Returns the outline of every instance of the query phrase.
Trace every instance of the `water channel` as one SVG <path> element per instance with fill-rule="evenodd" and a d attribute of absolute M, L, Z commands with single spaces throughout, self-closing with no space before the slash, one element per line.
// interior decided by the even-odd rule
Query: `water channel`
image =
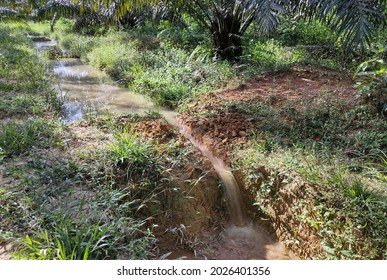
<path fill-rule="evenodd" d="M 249 220 L 244 211 L 239 187 L 231 171 L 222 160 L 214 156 L 210 150 L 191 134 L 187 128 L 181 125 L 175 112 L 159 108 L 146 98 L 131 92 L 124 88 L 109 84 L 105 82 L 108 78 L 105 74 L 85 64 L 81 60 L 73 58 L 66 58 L 53 61 L 50 71 L 56 76 L 57 88 L 64 101 L 64 109 L 61 117 L 64 122 L 72 122 L 83 118 L 89 109 L 120 115 L 131 113 L 143 114 L 149 111 L 158 111 L 170 125 L 174 127 L 210 160 L 215 170 L 221 179 L 224 186 L 230 213 L 231 222 L 224 230 L 221 235 L 223 240 L 222 244 L 217 250 L 217 258 L 222 259 L 285 259 L 289 258 L 282 245 L 275 241 L 264 231 Z M 55 46 L 55 42 L 51 41 L 35 42 L 36 49 L 43 50 Z"/>

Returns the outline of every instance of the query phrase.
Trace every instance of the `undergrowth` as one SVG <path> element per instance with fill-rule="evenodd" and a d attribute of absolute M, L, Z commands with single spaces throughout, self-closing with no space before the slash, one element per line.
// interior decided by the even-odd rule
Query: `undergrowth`
<path fill-rule="evenodd" d="M 267 215 L 277 222 L 277 227 L 282 229 L 281 234 L 284 242 L 292 246 L 299 235 L 317 235 L 319 241 L 317 248 L 322 248 L 322 252 L 315 248 L 316 244 L 299 244 L 293 249 L 301 251 L 300 247 L 310 246 L 316 250 L 310 255 L 303 255 L 308 258 L 339 259 L 385 259 L 387 244 L 384 237 L 387 232 L 387 226 L 385 214 L 387 210 L 385 186 L 386 178 L 385 166 L 376 166 L 368 163 L 370 159 L 354 160 L 343 159 L 329 153 L 325 155 L 321 152 L 311 152 L 307 149 L 299 148 L 284 148 L 276 144 L 272 144 L 269 151 L 261 139 L 251 140 L 248 147 L 235 154 L 235 167 L 242 171 L 246 180 L 246 184 L 255 198 L 255 204 L 259 210 Z M 281 220 L 280 215 L 284 215 L 293 220 L 291 228 L 283 224 L 286 221 Z M 288 208 L 279 206 L 290 202 L 289 197 L 293 197 Z M 262 172 L 262 166 L 267 170 Z"/>
<path fill-rule="evenodd" d="M 50 79 L 46 72 L 46 65 L 45 61 L 39 58 L 36 52 L 33 48 L 32 42 L 26 36 L 26 27 L 21 24 L 9 25 L 1 24 L 0 33 L 0 39 L 2 43 L 0 47 L 0 89 L 2 93 L 2 97 L 0 100 L 0 117 L 9 116 L 19 116 L 42 115 L 48 112 L 56 112 L 60 110 L 61 104 L 50 84 Z"/>
<path fill-rule="evenodd" d="M 89 61 L 91 65 L 106 72 L 115 80 L 122 85 L 137 93 L 147 95 L 158 105 L 173 108 L 177 108 L 179 104 L 183 103 L 188 99 L 193 99 L 196 95 L 221 86 L 223 82 L 232 77 L 236 73 L 229 63 L 214 59 L 209 44 L 197 45 L 193 43 L 200 35 L 197 27 L 193 28 L 180 26 L 176 27 L 164 22 L 152 29 L 146 26 L 127 31 L 116 31 L 112 30 L 98 37 L 89 36 L 73 33 L 66 27 L 60 27 L 67 23 L 58 24 L 59 28 L 53 35 L 58 41 L 62 50 L 58 55 L 77 57 Z M 205 38 L 200 39 L 204 42 Z"/>
<path fill-rule="evenodd" d="M 56 135 L 59 128 L 55 123 L 50 123 L 42 119 L 30 119 L 23 123 L 11 123 L 1 124 L 0 129 L 0 148 L 6 156 L 10 157 L 16 155 L 27 152 L 33 148 L 46 148 L 58 144 Z"/>

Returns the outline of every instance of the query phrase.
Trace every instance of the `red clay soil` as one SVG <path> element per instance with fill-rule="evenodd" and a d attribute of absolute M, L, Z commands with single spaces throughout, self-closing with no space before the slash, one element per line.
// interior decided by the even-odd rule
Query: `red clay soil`
<path fill-rule="evenodd" d="M 171 136 L 174 134 L 173 129 L 168 123 L 161 122 L 157 121 L 141 121 L 143 122 L 139 122 L 134 125 L 134 129 L 137 131 L 141 131 L 143 135 L 147 138 L 152 139 L 156 139 L 161 143 L 163 143 L 169 141 Z"/>
<path fill-rule="evenodd" d="M 313 66 L 313 68 L 305 66 L 295 68 L 285 72 L 275 72 L 259 75 L 253 79 L 237 87 L 230 87 L 204 96 L 203 101 L 190 104 L 189 110 L 181 115 L 182 123 L 202 142 L 212 148 L 214 154 L 229 163 L 227 155 L 235 145 L 246 142 L 247 138 L 255 127 L 254 122 L 245 115 L 230 108 L 224 110 L 224 105 L 231 102 L 250 104 L 262 102 L 280 110 L 290 104 L 296 111 L 305 109 L 306 105 L 310 108 L 328 100 L 339 102 L 345 106 L 352 106 L 357 103 L 354 82 L 349 74 L 326 68 Z M 284 115 L 284 122 L 288 121 Z"/>

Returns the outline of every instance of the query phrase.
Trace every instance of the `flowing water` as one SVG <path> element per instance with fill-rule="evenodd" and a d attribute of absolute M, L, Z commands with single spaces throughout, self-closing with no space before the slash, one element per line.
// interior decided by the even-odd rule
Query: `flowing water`
<path fill-rule="evenodd" d="M 79 59 L 62 59 L 53 63 L 52 70 L 56 77 L 58 84 L 58 89 L 64 99 L 64 113 L 62 117 L 64 121 L 74 121 L 82 117 L 90 107 L 99 111 L 107 111 L 114 114 L 137 113 L 142 114 L 147 111 L 151 111 L 156 109 L 152 102 L 140 95 L 135 94 L 117 86 L 108 84 L 102 81 L 108 78 L 100 72 L 93 69 L 91 66 L 83 64 Z"/>
<path fill-rule="evenodd" d="M 230 212 L 231 220 L 236 226 L 242 227 L 246 225 L 248 221 L 244 212 L 241 197 L 240 190 L 235 178 L 230 170 L 226 165 L 223 160 L 214 156 L 207 146 L 202 144 L 199 139 L 198 139 L 188 131 L 188 129 L 180 124 L 177 120 L 176 115 L 172 112 L 163 112 L 163 115 L 167 122 L 173 126 L 177 127 L 182 135 L 190 141 L 196 148 L 200 150 L 203 155 L 211 162 L 215 170 L 221 179 L 225 188 L 225 191 Z"/>
<path fill-rule="evenodd" d="M 224 185 L 232 224 L 225 229 L 222 234 L 222 243 L 217 249 L 219 259 L 243 259 L 248 258 L 269 259 L 284 259 L 288 258 L 282 247 L 277 242 L 273 242 L 269 236 L 261 229 L 249 221 L 244 212 L 239 186 L 230 170 L 222 160 L 214 156 L 210 150 L 191 134 L 189 130 L 179 123 L 175 112 L 160 109 L 143 96 L 134 94 L 123 88 L 105 83 L 107 77 L 101 72 L 95 70 L 91 67 L 82 63 L 80 59 L 61 59 L 53 62 L 50 70 L 55 74 L 58 90 L 64 99 L 64 109 L 62 120 L 68 122 L 75 121 L 82 118 L 90 107 L 99 111 L 106 111 L 113 114 L 144 113 L 148 111 L 159 111 L 169 124 L 179 129 L 181 134 L 185 137 L 209 159 Z M 43 50 L 55 46 L 53 41 L 35 42 L 36 49 Z"/>

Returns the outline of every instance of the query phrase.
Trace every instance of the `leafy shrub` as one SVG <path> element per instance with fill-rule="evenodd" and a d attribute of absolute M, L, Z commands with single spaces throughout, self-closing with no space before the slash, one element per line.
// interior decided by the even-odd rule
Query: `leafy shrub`
<path fill-rule="evenodd" d="M 300 19 L 296 20 L 287 20 L 282 23 L 272 37 L 280 41 L 284 46 L 311 45 L 334 45 L 336 38 L 335 32 L 321 22 L 314 20 L 305 20 Z"/>
<path fill-rule="evenodd" d="M 197 45 L 203 45 L 208 47 L 212 46 L 211 45 L 210 37 L 206 30 L 201 29 L 199 25 L 193 20 L 187 16 L 183 16 L 183 21 L 179 24 L 168 21 L 161 21 L 157 29 L 157 37 L 161 42 L 162 46 L 169 48 L 181 48 L 193 50 Z"/>
<path fill-rule="evenodd" d="M 387 47 L 379 46 L 377 45 L 375 50 L 373 52 L 373 58 L 362 63 L 358 67 L 356 71 L 354 76 L 358 76 L 357 86 L 359 90 L 359 94 L 365 99 L 369 101 L 377 107 L 378 111 L 387 114 L 387 64 L 383 56 L 387 51 Z"/>
<path fill-rule="evenodd" d="M 257 41 L 259 42 L 254 43 L 247 48 L 246 52 L 249 62 L 263 69 L 267 70 L 271 70 L 285 67 L 291 64 L 300 60 L 304 55 L 302 51 L 298 50 L 289 50 L 284 48 L 279 41 L 271 39 L 263 42 Z"/>

